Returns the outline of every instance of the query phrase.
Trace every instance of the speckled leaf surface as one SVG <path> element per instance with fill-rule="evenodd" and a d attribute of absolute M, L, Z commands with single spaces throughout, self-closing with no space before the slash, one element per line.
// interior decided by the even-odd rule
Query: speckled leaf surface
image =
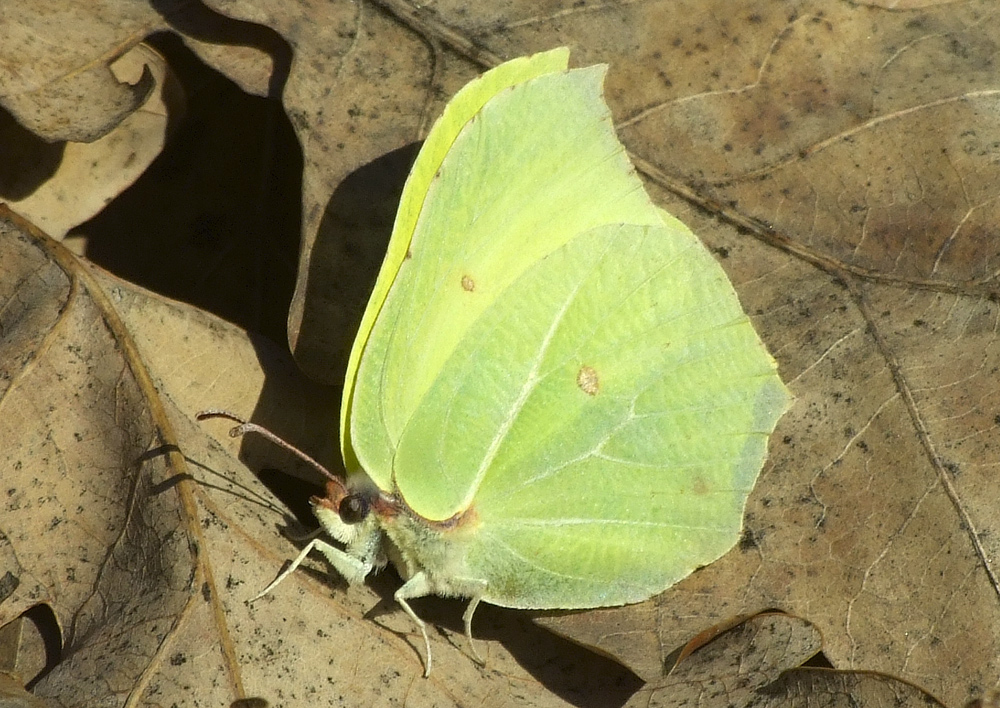
<path fill-rule="evenodd" d="M 659 204 L 685 221 L 716 253 L 797 400 L 781 423 L 747 517 L 748 532 L 741 547 L 649 604 L 551 620 L 561 631 L 618 657 L 647 679 L 658 677 L 664 657 L 708 626 L 735 615 L 776 607 L 806 618 L 823 632 L 825 653 L 835 667 L 883 671 L 920 685 L 949 705 L 960 705 L 999 682 L 1000 600 L 995 559 L 1000 556 L 995 477 L 998 459 L 997 249 L 998 91 L 994 57 L 1000 35 L 994 3 L 642 2 L 600 3 L 494 3 L 488 9 L 441 1 L 421 8 L 404 3 L 257 3 L 235 0 L 211 5 L 220 16 L 258 24 L 286 40 L 294 56 L 281 96 L 303 150 L 302 228 L 305 245 L 290 333 L 301 366 L 317 377 L 334 382 L 366 294 L 346 306 L 342 293 L 361 271 L 346 259 L 327 208 L 345 197 L 345 180 L 419 138 L 450 95 L 475 74 L 503 59 L 566 44 L 579 64 L 610 63 L 607 94 L 622 139 Z M 336 422 L 330 419 L 323 444 L 334 445 Z M 273 559 L 279 564 L 295 550 L 288 543 Z"/>

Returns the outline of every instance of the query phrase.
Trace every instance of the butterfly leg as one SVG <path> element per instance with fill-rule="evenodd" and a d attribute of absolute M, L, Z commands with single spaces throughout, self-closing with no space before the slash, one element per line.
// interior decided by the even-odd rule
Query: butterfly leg
<path fill-rule="evenodd" d="M 320 551 L 339 574 L 352 584 L 361 580 L 372 570 L 372 561 L 362 560 L 354 557 L 321 539 L 314 537 L 303 549 L 287 568 L 280 573 L 273 581 L 250 601 L 254 601 L 267 594 L 286 578 L 295 571 L 313 549 Z"/>
<path fill-rule="evenodd" d="M 426 659 L 424 677 L 429 677 L 432 664 L 432 653 L 425 622 L 418 617 L 406 600 L 418 598 L 433 594 L 433 589 L 425 573 L 419 572 L 415 574 L 394 593 L 394 598 L 397 602 L 409 616 L 421 631 L 425 643 Z"/>
<path fill-rule="evenodd" d="M 470 650 L 475 660 L 481 664 L 485 663 L 472 644 L 471 625 L 472 617 L 486 589 L 486 581 L 477 579 L 468 579 L 460 578 L 449 581 L 446 587 L 438 587 L 432 583 L 423 571 L 416 573 L 394 593 L 394 598 L 419 628 L 423 637 L 427 654 L 424 677 L 430 676 L 432 662 L 431 648 L 425 622 L 419 618 L 406 600 L 432 595 L 453 596 L 472 598 L 463 616 L 466 636 L 469 642 Z"/>
<path fill-rule="evenodd" d="M 477 592 L 471 598 L 463 616 L 466 636 L 469 644 L 471 654 L 480 665 L 485 665 L 485 660 L 481 657 L 476 649 L 472 636 L 472 618 L 481 600 L 486 588 L 486 583 L 482 581 L 469 581 L 479 584 Z"/>

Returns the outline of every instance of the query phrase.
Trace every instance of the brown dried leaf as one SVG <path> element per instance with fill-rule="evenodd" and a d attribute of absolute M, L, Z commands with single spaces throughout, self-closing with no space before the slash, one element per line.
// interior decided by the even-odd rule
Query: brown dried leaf
<path fill-rule="evenodd" d="M 104 136 L 141 105 L 153 87 L 153 76 L 147 71 L 136 80 L 122 81 L 113 74 L 110 65 L 150 34 L 173 27 L 188 31 L 191 47 L 201 52 L 206 61 L 223 69 L 246 90 L 260 94 L 268 93 L 273 70 L 287 71 L 287 46 L 269 29 L 216 15 L 200 4 L 174 0 L 153 3 L 142 0 L 36 0 L 30 3 L 5 3 L 0 10 L 0 62 L 5 80 L 0 85 L 0 106 L 15 116 L 18 122 L 45 141 L 90 142 Z"/>
<path fill-rule="evenodd" d="M 760 708 L 881 708 L 885 706 L 922 706 L 926 708 L 944 708 L 943 704 L 919 687 L 888 675 L 871 672 L 834 671 L 827 669 L 800 669 L 784 673 L 773 685 L 768 687 L 767 699 L 759 701 L 753 705 Z"/>
<path fill-rule="evenodd" d="M 0 625 L 41 604 L 50 608 L 58 622 L 64 659 L 34 686 L 35 696 L 65 699 L 64 706 L 123 700 L 136 686 L 150 688 L 149 664 L 161 663 L 188 619 L 213 605 L 195 600 L 190 588 L 199 586 L 204 578 L 197 560 L 197 530 L 185 524 L 183 490 L 176 486 L 176 441 L 145 371 L 137 366 L 136 353 L 106 295 L 87 277 L 70 254 L 4 211 L 0 234 L 3 323 L 0 327 L 0 415 L 5 494 L 0 547 L 6 590 L 0 609 Z M 153 685 L 171 688 L 183 683 L 183 676 L 164 676 Z M 204 636 L 197 647 L 207 658 L 218 651 Z"/>
<path fill-rule="evenodd" d="M 49 704 L 25 691 L 18 677 L 13 677 L 0 671 L 0 704 L 5 708 L 48 708 Z"/>
<path fill-rule="evenodd" d="M 337 366 L 364 295 L 345 304 L 343 274 L 366 278 L 343 258 L 353 250 L 338 240 L 340 207 L 368 191 L 350 180 L 406 158 L 396 151 L 420 137 L 449 95 L 480 69 L 512 56 L 569 43 L 575 63 L 610 62 L 607 94 L 627 146 L 660 203 L 690 224 L 716 252 L 798 398 L 772 441 L 771 460 L 748 507 L 746 539 L 739 549 L 647 604 L 547 620 L 567 635 L 617 656 L 649 681 L 659 681 L 665 659 L 697 633 L 731 617 L 777 607 L 806 618 L 824 633 L 826 654 L 838 669 L 877 670 L 918 684 L 951 705 L 963 704 L 1000 680 L 1000 588 L 995 560 L 1000 554 L 994 474 L 998 458 L 998 254 L 992 234 L 997 219 L 1000 160 L 995 53 L 1000 40 L 995 4 L 982 0 L 962 3 L 676 2 L 507 2 L 481 6 L 439 1 L 422 8 L 402 2 L 260 3 L 218 0 L 219 13 L 266 25 L 288 40 L 297 57 L 282 95 L 304 150 L 304 246 L 290 334 L 300 363 L 315 377 L 336 382 Z M 378 216 L 358 228 L 363 237 L 384 231 L 388 217 Z M 394 211 L 392 188 L 384 188 L 387 213 Z"/>
<path fill-rule="evenodd" d="M 32 3 L 6 3 L 0 12 L 0 66 L 4 67 L 5 79 L 0 94 L 0 105 L 16 117 L 18 122 L 46 141 L 90 142 L 106 134 L 140 105 L 153 87 L 152 75 L 145 73 L 136 84 L 121 82 L 111 72 L 109 64 L 150 32 L 163 28 L 162 18 L 149 4 L 132 0 L 103 0 L 80 2 L 69 0 L 40 0 Z"/>
<path fill-rule="evenodd" d="M 0 167 L 0 198 L 5 199 L 8 206 L 53 237 L 60 238 L 71 228 L 94 216 L 141 175 L 160 152 L 166 139 L 168 121 L 175 124 L 183 118 L 183 96 L 162 56 L 143 43 L 131 49 L 110 66 L 113 75 L 122 82 L 136 82 L 145 71 L 155 78 L 155 88 L 146 102 L 99 139 L 86 143 L 70 142 L 53 145 L 27 133 L 24 128 L 0 112 L 0 144 L 4 145 L 5 158 Z"/>
<path fill-rule="evenodd" d="M 780 614 L 770 613 L 756 616 L 724 632 L 707 644 L 696 648 L 679 662 L 670 675 L 643 688 L 627 704 L 628 708 L 670 708 L 695 705 L 720 706 L 731 708 L 790 708 L 801 707 L 823 708 L 901 705 L 943 708 L 942 704 L 915 686 L 884 675 L 867 672 L 851 672 L 798 666 L 821 649 L 821 637 L 815 627 L 802 619 Z"/>

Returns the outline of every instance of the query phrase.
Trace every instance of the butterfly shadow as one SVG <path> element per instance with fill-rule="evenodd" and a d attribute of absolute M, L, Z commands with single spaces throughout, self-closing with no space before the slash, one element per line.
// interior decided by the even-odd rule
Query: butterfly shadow
<path fill-rule="evenodd" d="M 582 708 L 615 708 L 623 705 L 644 683 L 632 672 L 613 660 L 556 635 L 535 623 L 534 617 L 552 614 L 510 609 L 483 603 L 477 608 L 473 624 L 473 639 L 486 661 L 483 671 L 490 672 L 490 661 L 482 642 L 498 642 L 508 651 L 516 662 L 544 687 L 572 705 Z M 428 631 L 453 645 L 470 663 L 474 661 L 464 636 L 462 617 L 467 601 L 453 598 L 426 597 L 409 601 L 415 611 L 428 625 Z M 397 632 L 379 623 L 379 617 L 401 612 L 392 595 L 403 582 L 391 566 L 383 572 L 369 577 L 367 583 L 380 597 L 379 603 L 366 613 L 366 618 L 378 623 L 386 629 L 412 640 L 414 636 L 412 632 Z M 419 640 L 415 646 L 417 651 L 421 650 Z"/>
<path fill-rule="evenodd" d="M 301 305 L 302 316 L 297 337 L 293 337 L 296 361 L 307 374 L 316 380 L 338 385 L 342 384 L 348 356 L 388 246 L 403 187 L 421 144 L 414 143 L 386 154 L 360 167 L 345 178 L 337 187 L 326 206 L 311 252 L 308 275 Z"/>

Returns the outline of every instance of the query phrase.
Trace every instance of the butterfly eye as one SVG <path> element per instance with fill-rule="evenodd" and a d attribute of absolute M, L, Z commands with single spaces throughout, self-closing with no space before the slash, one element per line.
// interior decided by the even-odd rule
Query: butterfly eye
<path fill-rule="evenodd" d="M 370 505 L 368 501 L 365 497 L 358 494 L 349 494 L 341 500 L 339 507 L 339 514 L 341 519 L 345 524 L 352 525 L 357 524 L 364 520 L 368 515 L 370 511 Z"/>

